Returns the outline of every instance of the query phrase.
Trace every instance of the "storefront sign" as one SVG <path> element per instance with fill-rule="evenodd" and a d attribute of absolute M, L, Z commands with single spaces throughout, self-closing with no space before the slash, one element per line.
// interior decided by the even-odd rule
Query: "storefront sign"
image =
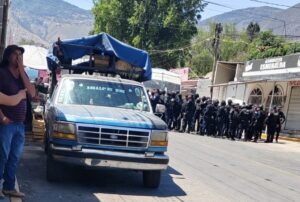
<path fill-rule="evenodd" d="M 300 86 L 300 81 L 298 80 L 296 81 L 289 81 L 289 85 L 292 86 Z"/>
<path fill-rule="evenodd" d="M 254 60 L 246 62 L 245 72 L 265 71 L 276 70 L 280 69 L 293 68 L 300 68 L 300 54 L 295 54 L 291 55 L 287 55 L 287 56 L 273 58 L 263 59 Z"/>
<path fill-rule="evenodd" d="M 266 58 L 265 63 L 260 65 L 260 70 L 267 70 L 276 69 L 285 68 L 286 66 L 286 62 L 283 62 L 282 59 L 284 58 L 280 57 L 282 58 L 277 58 L 267 59 Z"/>

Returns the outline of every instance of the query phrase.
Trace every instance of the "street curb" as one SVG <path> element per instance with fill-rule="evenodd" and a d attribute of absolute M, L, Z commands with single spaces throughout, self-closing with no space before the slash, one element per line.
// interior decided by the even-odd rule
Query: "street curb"
<path fill-rule="evenodd" d="M 280 141 L 281 140 L 284 140 L 296 142 L 300 142 L 300 138 L 296 138 L 283 136 L 279 136 Z M 267 135 L 264 133 L 262 133 L 262 138 L 266 139 Z"/>

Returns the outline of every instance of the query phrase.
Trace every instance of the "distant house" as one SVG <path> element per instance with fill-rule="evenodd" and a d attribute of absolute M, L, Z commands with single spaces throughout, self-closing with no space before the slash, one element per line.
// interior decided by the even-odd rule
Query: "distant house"
<path fill-rule="evenodd" d="M 159 89 L 160 91 L 173 92 L 180 92 L 181 88 L 181 78 L 179 74 L 173 72 L 158 68 L 153 68 L 152 71 L 152 79 L 149 81 L 144 82 L 145 87 L 148 89 Z"/>

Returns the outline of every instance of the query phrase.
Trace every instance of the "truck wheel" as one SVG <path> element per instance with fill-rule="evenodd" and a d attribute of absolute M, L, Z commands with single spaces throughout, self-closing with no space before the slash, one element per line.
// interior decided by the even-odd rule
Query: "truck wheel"
<path fill-rule="evenodd" d="M 150 188 L 158 188 L 160 184 L 161 176 L 161 172 L 160 170 L 157 170 L 153 171 L 143 171 L 143 183 L 145 187 Z"/>
<path fill-rule="evenodd" d="M 57 182 L 62 180 L 63 169 L 62 165 L 57 162 L 55 162 L 53 158 L 48 155 L 47 158 L 46 168 L 47 180 L 50 182 Z"/>

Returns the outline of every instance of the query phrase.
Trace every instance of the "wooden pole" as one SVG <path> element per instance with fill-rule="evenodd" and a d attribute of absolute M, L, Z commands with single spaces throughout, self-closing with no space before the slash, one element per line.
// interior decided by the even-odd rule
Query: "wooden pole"
<path fill-rule="evenodd" d="M 219 47 L 220 39 L 220 35 L 223 29 L 221 23 L 217 23 L 215 29 L 215 36 L 212 46 L 213 44 L 214 54 L 214 60 L 212 72 L 211 87 L 210 91 L 211 97 L 212 99 L 213 93 L 213 87 L 215 78 L 215 74 L 218 58 L 219 60 Z"/>
<path fill-rule="evenodd" d="M 3 3 L 3 8 L 2 25 L 1 33 L 0 46 L 0 60 L 2 60 L 3 53 L 6 45 L 6 38 L 7 28 L 8 14 L 9 4 L 9 0 L 4 0 Z"/>

